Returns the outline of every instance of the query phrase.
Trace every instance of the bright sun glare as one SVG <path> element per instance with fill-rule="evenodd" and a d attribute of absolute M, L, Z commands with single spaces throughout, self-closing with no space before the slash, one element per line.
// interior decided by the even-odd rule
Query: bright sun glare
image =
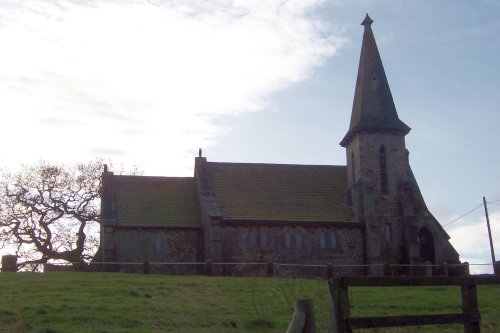
<path fill-rule="evenodd" d="M 281 0 L 254 3 L 217 1 L 194 3 L 173 2 L 151 3 L 92 1 L 81 4 L 68 1 L 39 1 L 6 4 L 4 14 L 0 19 L 0 41 L 3 50 L 0 56 L 0 109 L 10 111 L 4 115 L 4 123 L 10 124 L 0 134 L 0 140 L 7 141 L 17 138 L 13 145 L 2 145 L 1 164 L 16 164 L 41 159 L 63 162 L 85 160 L 100 157 L 129 165 L 139 165 L 147 174 L 170 175 L 192 174 L 193 155 L 198 147 L 211 145 L 225 131 L 212 122 L 213 117 L 261 110 L 268 105 L 268 97 L 275 92 L 306 78 L 325 58 L 334 54 L 344 39 L 334 36 L 330 26 L 310 14 L 310 9 L 319 1 L 310 1 L 281 4 Z"/>

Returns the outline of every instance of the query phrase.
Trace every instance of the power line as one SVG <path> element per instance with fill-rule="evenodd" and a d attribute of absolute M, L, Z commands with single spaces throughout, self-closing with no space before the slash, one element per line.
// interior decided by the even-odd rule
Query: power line
<path fill-rule="evenodd" d="M 471 213 L 480 207 L 484 205 L 482 203 L 480 204 L 469 211 L 465 213 L 459 217 L 451 221 L 446 224 L 442 225 L 442 227 L 444 227 L 449 225 L 457 221 L 462 218 Z"/>

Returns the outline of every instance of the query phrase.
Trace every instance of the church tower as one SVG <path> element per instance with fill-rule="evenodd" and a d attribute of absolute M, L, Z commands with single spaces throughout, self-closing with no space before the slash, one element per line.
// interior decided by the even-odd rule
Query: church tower
<path fill-rule="evenodd" d="M 419 230 L 431 230 L 431 243 L 442 238 L 449 238 L 439 224 L 428 212 L 422 199 L 408 161 L 408 152 L 405 145 L 405 137 L 411 129 L 398 116 L 371 26 L 373 21 L 367 14 L 362 23 L 364 32 L 349 130 L 340 143 L 342 147 L 346 148 L 348 185 L 347 195 L 357 219 L 364 225 L 365 262 L 372 265 L 371 274 L 379 274 L 384 263 L 404 264 L 417 264 L 424 261 L 436 261 L 436 252 L 428 253 L 420 248 Z M 424 227 L 429 223 L 432 227 Z"/>

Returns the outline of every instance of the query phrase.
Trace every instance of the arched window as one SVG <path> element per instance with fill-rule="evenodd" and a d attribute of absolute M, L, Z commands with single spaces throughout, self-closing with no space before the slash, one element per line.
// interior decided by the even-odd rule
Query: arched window
<path fill-rule="evenodd" d="M 256 230 L 253 230 L 253 229 L 249 231 L 248 242 L 249 248 L 254 249 L 256 248 L 257 242 L 257 235 Z"/>
<path fill-rule="evenodd" d="M 303 244 L 302 235 L 300 231 L 296 231 L 296 237 L 295 241 L 296 239 L 295 245 L 297 249 L 301 249 L 303 248 Z"/>
<path fill-rule="evenodd" d="M 332 249 L 336 249 L 338 246 L 337 234 L 333 231 L 331 232 L 330 233 L 330 246 Z"/>
<path fill-rule="evenodd" d="M 269 247 L 268 236 L 268 232 L 267 234 L 266 230 L 261 230 L 260 235 L 260 246 L 265 249 Z"/>
<path fill-rule="evenodd" d="M 285 231 L 285 248 L 290 249 L 291 247 L 292 239 L 291 235 L 289 231 Z"/>
<path fill-rule="evenodd" d="M 387 172 L 386 157 L 386 153 L 385 148 L 386 147 L 382 146 L 379 150 L 379 158 L 380 178 L 380 190 L 381 194 L 387 194 L 388 192 L 388 179 Z"/>
<path fill-rule="evenodd" d="M 393 235 L 392 230 L 392 225 L 390 224 L 385 224 L 385 235 L 386 241 L 391 242 L 392 242 Z"/>
<path fill-rule="evenodd" d="M 160 253 L 162 252 L 162 244 L 163 242 L 162 237 L 160 233 L 157 233 L 155 237 L 155 252 L 159 254 Z"/>
<path fill-rule="evenodd" d="M 319 244 L 321 249 L 326 248 L 326 237 L 324 232 L 322 231 L 320 231 L 319 236 Z"/>

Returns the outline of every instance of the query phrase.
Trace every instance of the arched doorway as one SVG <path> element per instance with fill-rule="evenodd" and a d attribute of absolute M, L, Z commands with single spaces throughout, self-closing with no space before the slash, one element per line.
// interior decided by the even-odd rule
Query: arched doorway
<path fill-rule="evenodd" d="M 436 262 L 435 261 L 435 251 L 433 238 L 431 233 L 427 228 L 423 227 L 419 232 L 418 240 L 419 244 L 420 254 L 422 261 L 429 261 L 432 263 Z"/>

